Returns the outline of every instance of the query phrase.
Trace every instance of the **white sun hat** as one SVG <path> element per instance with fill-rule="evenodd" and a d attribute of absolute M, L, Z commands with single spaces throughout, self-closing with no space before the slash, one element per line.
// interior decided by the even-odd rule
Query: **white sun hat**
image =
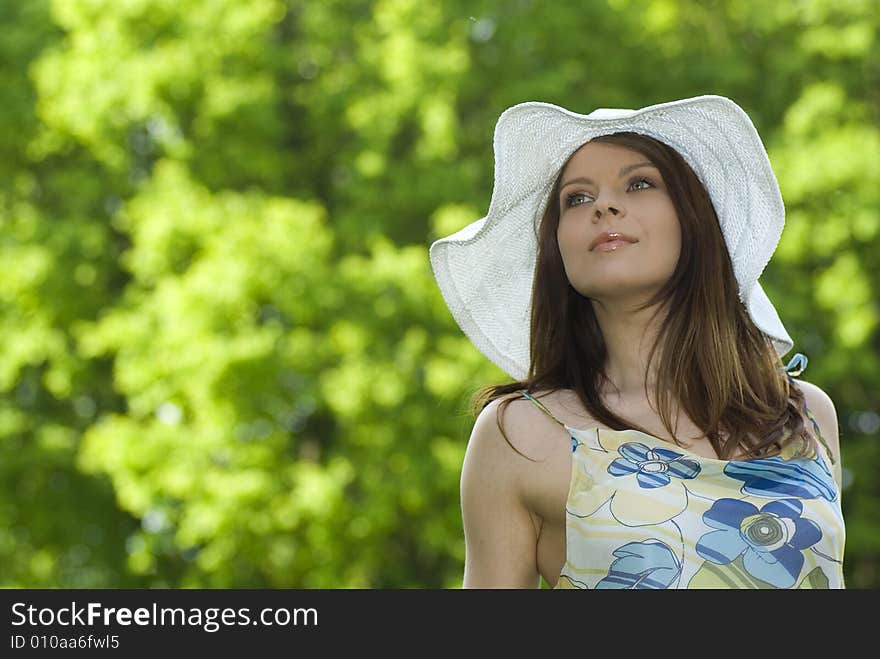
<path fill-rule="evenodd" d="M 777 246 L 784 226 L 784 203 L 766 151 L 751 119 L 739 105 L 724 96 L 704 95 L 646 106 L 638 110 L 599 108 L 585 116 L 546 102 L 524 102 L 506 109 L 498 119 L 494 133 L 494 187 L 487 215 L 451 235 L 436 240 L 430 247 L 431 268 L 447 305 L 463 332 L 486 357 L 516 380 L 526 379 L 530 365 L 530 329 L 531 293 L 537 251 L 536 232 L 560 168 L 581 145 L 598 136 L 627 131 L 650 136 L 675 149 L 691 167 L 708 192 L 717 215 L 739 287 L 739 296 L 757 327 L 769 337 L 780 357 L 790 351 L 794 344 L 758 280 Z"/>

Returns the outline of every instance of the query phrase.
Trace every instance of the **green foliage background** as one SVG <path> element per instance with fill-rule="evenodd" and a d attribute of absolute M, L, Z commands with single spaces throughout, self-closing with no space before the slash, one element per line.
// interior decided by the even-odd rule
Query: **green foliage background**
<path fill-rule="evenodd" d="M 464 553 L 458 495 L 460 466 L 472 422 L 465 405 L 475 387 L 507 378 L 473 348 L 451 319 L 430 273 L 429 242 L 483 216 L 492 187 L 492 130 L 500 111 L 517 102 L 542 99 L 585 112 L 597 107 L 636 107 L 706 92 L 729 96 L 748 109 L 770 153 L 786 201 L 788 221 L 778 250 L 762 279 L 797 345 L 812 360 L 804 377 L 825 389 L 837 404 L 847 485 L 842 502 L 848 525 L 846 575 L 849 587 L 880 587 L 880 330 L 880 4 L 875 0 L 615 0 L 549 4 L 535 0 L 422 2 L 417 0 L 1 0 L 0 5 L 0 128 L 0 585 L 7 587 L 460 587 Z"/>

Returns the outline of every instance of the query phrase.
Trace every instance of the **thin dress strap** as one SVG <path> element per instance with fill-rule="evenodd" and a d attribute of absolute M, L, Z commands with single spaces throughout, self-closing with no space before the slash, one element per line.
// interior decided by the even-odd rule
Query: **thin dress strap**
<path fill-rule="evenodd" d="M 806 355 L 797 352 L 783 369 L 787 376 L 791 385 L 795 385 L 793 378 L 799 375 L 806 369 L 808 362 Z M 808 416 L 811 421 L 817 437 L 825 449 L 833 465 L 836 461 L 834 455 L 822 434 L 818 424 L 811 411 L 804 396 L 804 408 Z"/>
<path fill-rule="evenodd" d="M 523 390 L 519 390 L 518 393 L 532 402 L 540 409 L 546 414 L 560 425 L 566 427 L 564 423 L 555 417 L 545 405 L 538 400 L 531 396 L 530 394 Z"/>
<path fill-rule="evenodd" d="M 803 353 L 796 353 L 789 362 L 783 369 L 791 380 L 791 377 L 800 375 L 806 368 L 808 364 L 808 358 Z"/>

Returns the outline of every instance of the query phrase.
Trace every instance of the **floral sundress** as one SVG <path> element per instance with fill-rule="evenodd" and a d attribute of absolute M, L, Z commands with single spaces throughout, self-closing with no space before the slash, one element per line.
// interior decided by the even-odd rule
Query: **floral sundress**
<path fill-rule="evenodd" d="M 575 429 L 553 418 L 570 432 L 572 451 L 571 477 L 566 505 L 566 561 L 554 588 L 673 589 L 729 588 L 844 588 L 842 565 L 845 541 L 845 526 L 840 503 L 840 493 L 826 458 L 819 449 L 813 459 L 772 457 L 750 460 L 723 460 L 699 456 L 672 443 L 637 430 Z M 552 417 L 549 410 L 528 394 L 522 393 Z"/>

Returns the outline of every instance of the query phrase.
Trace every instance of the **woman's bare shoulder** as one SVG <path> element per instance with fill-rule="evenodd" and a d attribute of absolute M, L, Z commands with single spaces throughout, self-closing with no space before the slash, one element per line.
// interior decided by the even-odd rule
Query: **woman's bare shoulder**
<path fill-rule="evenodd" d="M 835 475 L 840 483 L 840 463 L 841 457 L 839 431 L 837 412 L 831 397 L 820 387 L 807 381 L 793 378 L 793 380 L 803 393 L 807 406 L 815 419 L 820 431 L 832 454 L 835 461 Z"/>
<path fill-rule="evenodd" d="M 553 420 L 533 402 L 518 393 L 513 393 L 498 397 L 486 405 L 477 416 L 469 443 L 490 444 L 499 452 L 510 451 L 539 460 L 546 456 L 547 450 L 546 437 L 548 433 L 560 432 L 561 425 Z M 554 394 L 545 392 L 536 392 L 531 395 L 551 410 L 556 406 Z"/>

